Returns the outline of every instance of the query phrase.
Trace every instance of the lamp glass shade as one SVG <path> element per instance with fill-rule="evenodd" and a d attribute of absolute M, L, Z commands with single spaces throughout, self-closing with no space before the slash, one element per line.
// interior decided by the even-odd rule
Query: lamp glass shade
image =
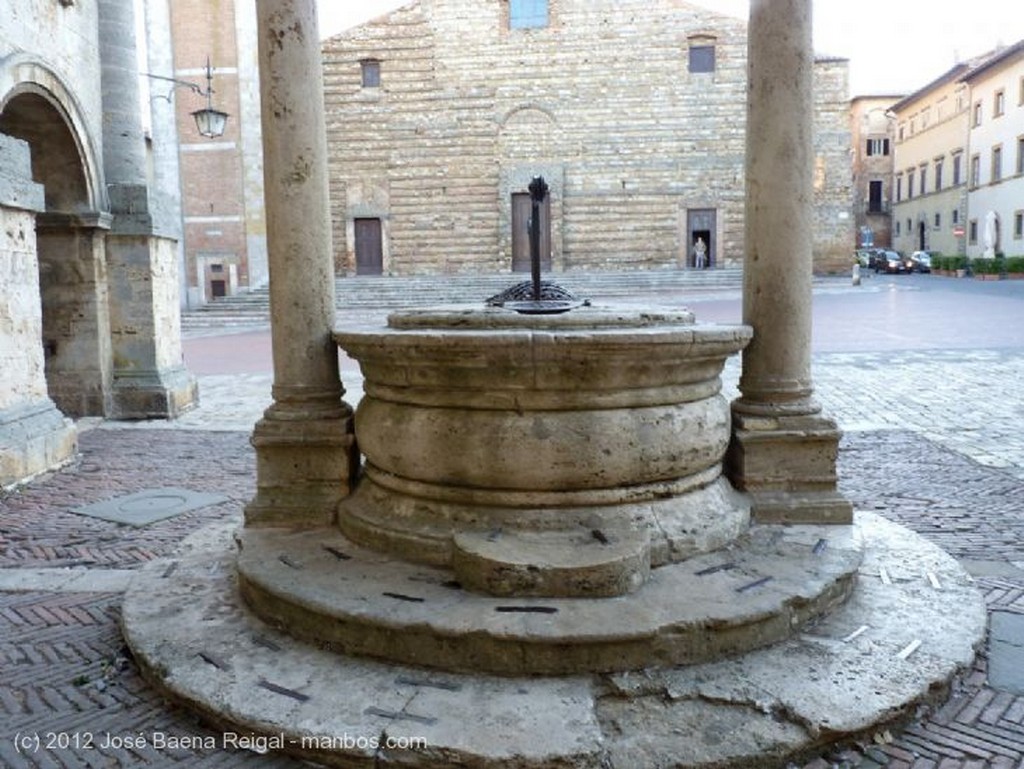
<path fill-rule="evenodd" d="M 200 135 L 210 138 L 214 138 L 222 136 L 225 130 L 228 113 L 207 107 L 203 109 L 195 111 L 191 113 L 195 120 L 198 131 Z"/>

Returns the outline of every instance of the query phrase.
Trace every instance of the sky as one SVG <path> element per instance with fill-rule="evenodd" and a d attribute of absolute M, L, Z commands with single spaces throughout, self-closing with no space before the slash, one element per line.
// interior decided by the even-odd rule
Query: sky
<path fill-rule="evenodd" d="M 1009 45 L 1024 39 L 1024 12 L 1019 0 L 840 0 L 813 0 L 815 50 L 820 54 L 848 58 L 850 62 L 850 96 L 910 94 L 939 76 L 955 64 L 1001 45 Z M 405 4 L 406 0 L 318 0 L 321 37 L 327 37 Z M 748 0 L 692 0 L 694 4 L 742 18 L 748 16 Z"/>

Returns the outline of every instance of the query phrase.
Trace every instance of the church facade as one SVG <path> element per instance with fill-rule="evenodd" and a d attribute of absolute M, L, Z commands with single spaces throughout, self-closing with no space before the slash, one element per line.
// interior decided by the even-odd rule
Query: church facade
<path fill-rule="evenodd" d="M 551 190 L 541 211 L 542 256 L 554 271 L 598 269 L 698 269 L 697 243 L 704 245 L 703 269 L 743 264 L 745 123 L 747 91 L 746 22 L 673 0 L 530 0 L 415 0 L 396 11 L 326 41 L 323 46 L 335 262 L 339 274 L 407 274 L 523 271 L 528 268 L 529 181 L 543 175 Z M 816 63 L 815 270 L 821 272 L 846 270 L 854 239 L 846 60 L 820 58 Z"/>

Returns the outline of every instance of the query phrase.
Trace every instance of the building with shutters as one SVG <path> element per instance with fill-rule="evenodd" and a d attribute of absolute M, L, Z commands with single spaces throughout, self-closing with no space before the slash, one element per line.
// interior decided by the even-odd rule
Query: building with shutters
<path fill-rule="evenodd" d="M 542 256 L 554 271 L 601 269 L 693 269 L 696 240 L 706 243 L 706 267 L 739 266 L 743 261 L 746 74 L 746 22 L 673 0 L 415 0 L 400 9 L 326 41 L 323 45 L 335 258 L 338 274 L 408 274 L 521 271 L 528 268 L 529 181 L 543 175 L 551 190 L 542 210 Z M 816 65 L 815 266 L 819 272 L 846 270 L 855 240 L 852 201 L 847 61 L 821 58 Z"/>
<path fill-rule="evenodd" d="M 901 96 L 856 96 L 850 103 L 853 168 L 853 210 L 858 246 L 888 248 L 892 246 L 892 193 L 895 123 L 891 108 Z"/>

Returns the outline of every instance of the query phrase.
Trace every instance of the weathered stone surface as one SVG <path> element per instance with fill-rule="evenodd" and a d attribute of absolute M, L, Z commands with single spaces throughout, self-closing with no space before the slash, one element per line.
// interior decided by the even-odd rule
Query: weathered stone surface
<path fill-rule="evenodd" d="M 356 435 L 367 462 L 359 487 L 338 509 L 341 531 L 357 542 L 419 562 L 450 566 L 457 555 L 459 578 L 476 587 L 490 584 L 503 595 L 514 582 L 534 594 L 557 595 L 556 584 L 576 595 L 587 584 L 603 595 L 635 589 L 651 565 L 721 546 L 746 528 L 746 504 L 723 487 L 719 468 L 729 437 L 729 408 L 719 393 L 721 369 L 727 356 L 741 349 L 750 337 L 747 328 L 694 323 L 693 313 L 591 306 L 560 315 L 521 315 L 506 309 L 438 309 L 392 314 L 386 327 L 338 331 L 334 337 L 363 368 L 365 393 L 356 415 Z M 592 561 L 568 544 L 578 539 L 632 542 L 619 556 Z M 536 532 L 563 533 L 558 557 L 550 549 L 532 565 L 520 546 Z M 468 537 L 459 547 L 456 534 Z"/>
<path fill-rule="evenodd" d="M 808 621 L 831 610 L 848 596 L 862 554 L 858 531 L 847 527 L 757 527 L 727 547 L 653 570 L 645 583 L 627 595 L 596 600 L 605 591 L 578 598 L 471 593 L 452 570 L 411 564 L 395 557 L 366 550 L 328 529 L 291 534 L 282 529 L 247 529 L 241 533 L 238 566 L 242 593 L 256 614 L 300 637 L 345 652 L 446 669 L 487 671 L 510 675 L 619 670 L 704 661 L 756 648 L 788 637 Z M 543 570 L 545 549 L 524 553 L 524 559 L 539 557 Z"/>
<path fill-rule="evenodd" d="M 229 526 L 207 529 L 189 539 L 174 560 L 151 563 L 131 584 L 122 612 L 126 637 L 141 667 L 161 690 L 224 727 L 284 736 L 284 750 L 337 766 L 373 766 L 373 750 L 343 743 L 342 737 L 402 736 L 424 738 L 422 749 L 383 748 L 375 759 L 424 768 L 467 766 L 500 769 L 527 767 L 605 767 L 701 769 L 724 766 L 775 769 L 794 756 L 839 738 L 857 736 L 943 694 L 951 677 L 970 664 L 985 629 L 984 605 L 965 574 L 951 558 L 910 531 L 869 514 L 857 514 L 867 549 L 853 597 L 824 621 L 778 645 L 719 662 L 688 667 L 650 668 L 606 676 L 494 677 L 435 671 L 339 656 L 299 642 L 253 618 L 240 604 L 233 578 L 234 547 Z M 835 533 L 836 527 L 810 527 L 804 545 Z M 314 567 L 312 561 L 297 564 L 303 572 L 276 561 L 295 576 Z M 315 558 L 341 565 L 336 556 L 322 551 Z M 893 576 L 887 584 L 877 577 L 882 566 Z M 287 690 L 284 694 L 266 688 L 268 683 Z M 423 583 L 406 582 L 403 589 L 419 588 Z"/>

